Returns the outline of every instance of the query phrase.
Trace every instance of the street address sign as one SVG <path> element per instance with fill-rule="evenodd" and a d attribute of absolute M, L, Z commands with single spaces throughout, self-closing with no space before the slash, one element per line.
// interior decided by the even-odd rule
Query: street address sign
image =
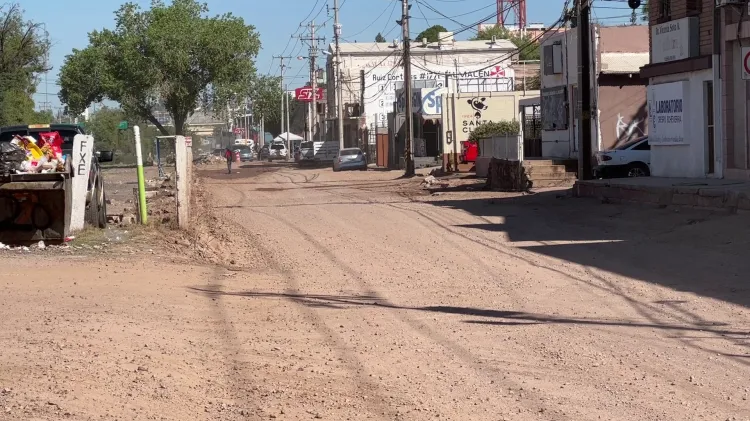
<path fill-rule="evenodd" d="M 313 100 L 312 91 L 312 87 L 304 87 L 295 89 L 295 97 L 298 101 L 305 102 L 312 102 Z M 323 99 L 323 88 L 319 86 L 316 90 L 316 97 L 315 99 L 319 101 Z"/>

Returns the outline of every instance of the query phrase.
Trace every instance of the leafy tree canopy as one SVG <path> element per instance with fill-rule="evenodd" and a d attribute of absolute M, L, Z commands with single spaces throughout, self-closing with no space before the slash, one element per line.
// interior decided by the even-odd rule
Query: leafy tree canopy
<path fill-rule="evenodd" d="M 375 42 L 381 43 L 384 42 L 387 42 L 386 38 L 380 33 L 379 33 L 376 35 Z"/>
<path fill-rule="evenodd" d="M 174 0 L 168 5 L 161 0 L 152 0 L 150 10 L 142 10 L 136 3 L 125 3 L 115 14 L 115 28 L 89 33 L 89 46 L 82 50 L 75 50 L 67 56 L 60 73 L 60 98 L 72 113 L 80 113 L 90 104 L 107 98 L 119 102 L 125 113 L 137 116 L 153 124 L 165 135 L 170 133 L 155 118 L 153 111 L 155 104 L 163 103 L 174 122 L 176 134 L 184 134 L 185 122 L 198 106 L 218 112 L 224 110 L 229 99 L 246 96 L 255 75 L 254 61 L 260 48 L 260 40 L 255 28 L 231 14 L 209 17 L 207 6 L 194 0 Z"/>
<path fill-rule="evenodd" d="M 259 76 L 252 81 L 250 92 L 250 96 L 253 106 L 253 112 L 256 119 L 264 118 L 265 130 L 274 134 L 280 134 L 281 126 L 281 102 L 284 96 L 280 83 L 281 81 L 279 77 L 265 76 Z M 293 115 L 296 108 L 299 104 L 294 97 L 290 95 L 288 103 Z"/>
<path fill-rule="evenodd" d="M 540 60 L 540 51 L 538 42 L 529 34 L 523 34 L 519 32 L 512 32 L 501 26 L 497 25 L 492 27 L 487 28 L 481 31 L 472 40 L 491 40 L 493 36 L 498 40 L 503 39 L 510 41 L 519 49 L 521 50 L 519 57 L 520 60 Z"/>
<path fill-rule="evenodd" d="M 38 81 L 38 75 L 48 70 L 46 63 L 46 57 L 49 47 L 46 35 L 41 24 L 24 20 L 21 8 L 18 4 L 7 4 L 0 7 L 0 125 L 44 123 L 49 123 L 52 117 L 50 112 L 34 112 L 33 94 L 37 91 L 35 87 Z"/>
<path fill-rule="evenodd" d="M 441 32 L 447 32 L 446 28 L 440 25 L 435 25 L 426 29 L 416 36 L 415 41 L 421 41 L 426 38 L 428 42 L 437 42 L 439 39 L 438 34 Z"/>

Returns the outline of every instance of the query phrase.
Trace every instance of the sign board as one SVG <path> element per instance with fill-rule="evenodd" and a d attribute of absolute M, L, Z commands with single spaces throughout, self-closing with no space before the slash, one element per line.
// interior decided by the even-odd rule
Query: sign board
<path fill-rule="evenodd" d="M 233 129 L 233 133 L 236 134 L 244 134 L 245 129 L 241 127 L 236 127 Z"/>
<path fill-rule="evenodd" d="M 431 81 L 436 88 L 445 88 L 452 92 L 452 86 L 444 87 L 446 74 L 450 80 L 457 80 L 458 92 L 506 92 L 514 90 L 514 73 L 513 69 L 500 66 L 494 66 L 489 68 L 485 65 L 479 65 L 460 67 L 445 65 L 428 64 L 423 67 L 429 71 L 412 66 L 412 83 Z M 393 111 L 393 105 L 397 100 L 396 92 L 398 85 L 404 85 L 403 71 L 401 67 L 394 68 L 389 66 L 373 68 L 365 72 L 364 107 L 368 125 L 375 124 L 381 127 L 387 126 L 387 114 Z"/>
<path fill-rule="evenodd" d="M 517 120 L 517 104 L 514 96 L 510 95 L 504 96 L 481 96 L 483 95 L 472 96 L 464 94 L 465 95 L 456 95 L 455 100 L 456 125 L 455 140 L 459 145 L 464 141 L 468 140 L 469 136 L 473 130 L 480 125 L 490 122 L 497 122 L 505 120 Z"/>
<path fill-rule="evenodd" d="M 70 157 L 72 166 L 73 173 L 71 191 L 71 208 L 70 231 L 75 232 L 83 229 L 85 225 L 86 199 L 88 190 L 90 170 L 92 162 L 94 139 L 92 136 L 77 134 L 74 138 L 72 153 Z"/>
<path fill-rule="evenodd" d="M 742 59 L 740 63 L 741 67 L 742 80 L 750 80 L 750 47 L 741 47 L 741 55 Z"/>
<path fill-rule="evenodd" d="M 185 139 L 185 143 L 187 147 L 192 147 L 192 137 L 187 137 L 186 135 Z"/>
<path fill-rule="evenodd" d="M 442 116 L 442 95 L 447 92 L 447 88 L 423 88 L 421 91 L 421 111 L 424 116 Z"/>
<path fill-rule="evenodd" d="M 699 55 L 699 22 L 698 17 L 687 17 L 655 25 L 651 27 L 651 60 L 652 64 L 661 63 L 685 59 Z"/>
<path fill-rule="evenodd" d="M 683 104 L 689 103 L 686 97 L 688 92 L 687 81 L 676 82 L 648 85 L 649 144 L 653 146 L 670 145 L 680 145 L 685 143 L 685 118 Z"/>
<path fill-rule="evenodd" d="M 298 101 L 303 102 L 313 102 L 312 87 L 303 87 L 301 88 L 295 88 L 295 97 Z M 319 101 L 323 100 L 323 87 L 317 87 L 316 90 L 315 100 Z"/>
<path fill-rule="evenodd" d="M 406 108 L 406 100 L 405 89 L 401 89 L 397 90 L 396 99 L 396 109 L 398 113 L 404 113 Z M 412 89 L 412 113 L 419 113 L 421 109 L 421 94 L 420 89 Z"/>

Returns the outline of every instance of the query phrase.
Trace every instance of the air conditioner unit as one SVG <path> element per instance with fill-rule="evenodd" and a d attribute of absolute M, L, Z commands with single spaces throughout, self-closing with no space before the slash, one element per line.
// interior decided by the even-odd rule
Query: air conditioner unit
<path fill-rule="evenodd" d="M 716 0 L 716 7 L 735 6 L 746 4 L 748 3 L 748 0 Z"/>

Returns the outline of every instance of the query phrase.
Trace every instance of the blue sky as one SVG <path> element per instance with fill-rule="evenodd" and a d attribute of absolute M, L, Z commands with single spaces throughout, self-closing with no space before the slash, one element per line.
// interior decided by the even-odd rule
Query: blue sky
<path fill-rule="evenodd" d="M 279 75 L 278 61 L 271 58 L 275 55 L 307 56 L 307 47 L 291 36 L 301 34 L 300 22 L 314 19 L 317 24 L 327 22 L 318 32 L 329 43 L 333 34 L 332 15 L 327 13 L 326 3 L 332 8 L 334 0 L 274 0 L 268 1 L 206 0 L 212 15 L 229 12 L 242 17 L 260 33 L 262 46 L 257 62 L 258 72 Z M 120 0 L 62 0 L 54 2 L 47 0 L 19 0 L 27 19 L 46 23 L 52 44 L 51 59 L 52 71 L 48 74 L 46 88 L 53 107 L 61 106 L 57 97 L 57 73 L 66 55 L 76 48 L 85 48 L 88 42 L 87 35 L 91 30 L 114 26 L 113 13 L 124 1 Z M 400 31 L 395 22 L 400 14 L 400 0 L 341 0 L 342 37 L 347 41 L 372 42 L 379 31 L 389 40 L 397 38 Z M 495 0 L 411 0 L 411 30 L 414 35 L 430 25 L 440 24 L 452 31 L 462 26 L 439 15 L 427 5 L 465 26 L 489 17 L 494 11 Z M 594 18 L 605 24 L 621 24 L 627 22 L 630 10 L 624 0 L 595 0 Z M 561 12 L 563 0 L 527 0 L 527 20 L 531 23 L 550 23 L 555 21 Z M 303 85 L 307 76 L 307 63 L 294 58 L 286 72 L 291 87 Z M 45 83 L 41 82 L 35 100 L 38 104 L 45 101 Z M 476 31 L 469 30 L 456 37 L 460 39 L 472 36 Z M 144 7 L 148 7 L 150 1 L 137 0 Z"/>

